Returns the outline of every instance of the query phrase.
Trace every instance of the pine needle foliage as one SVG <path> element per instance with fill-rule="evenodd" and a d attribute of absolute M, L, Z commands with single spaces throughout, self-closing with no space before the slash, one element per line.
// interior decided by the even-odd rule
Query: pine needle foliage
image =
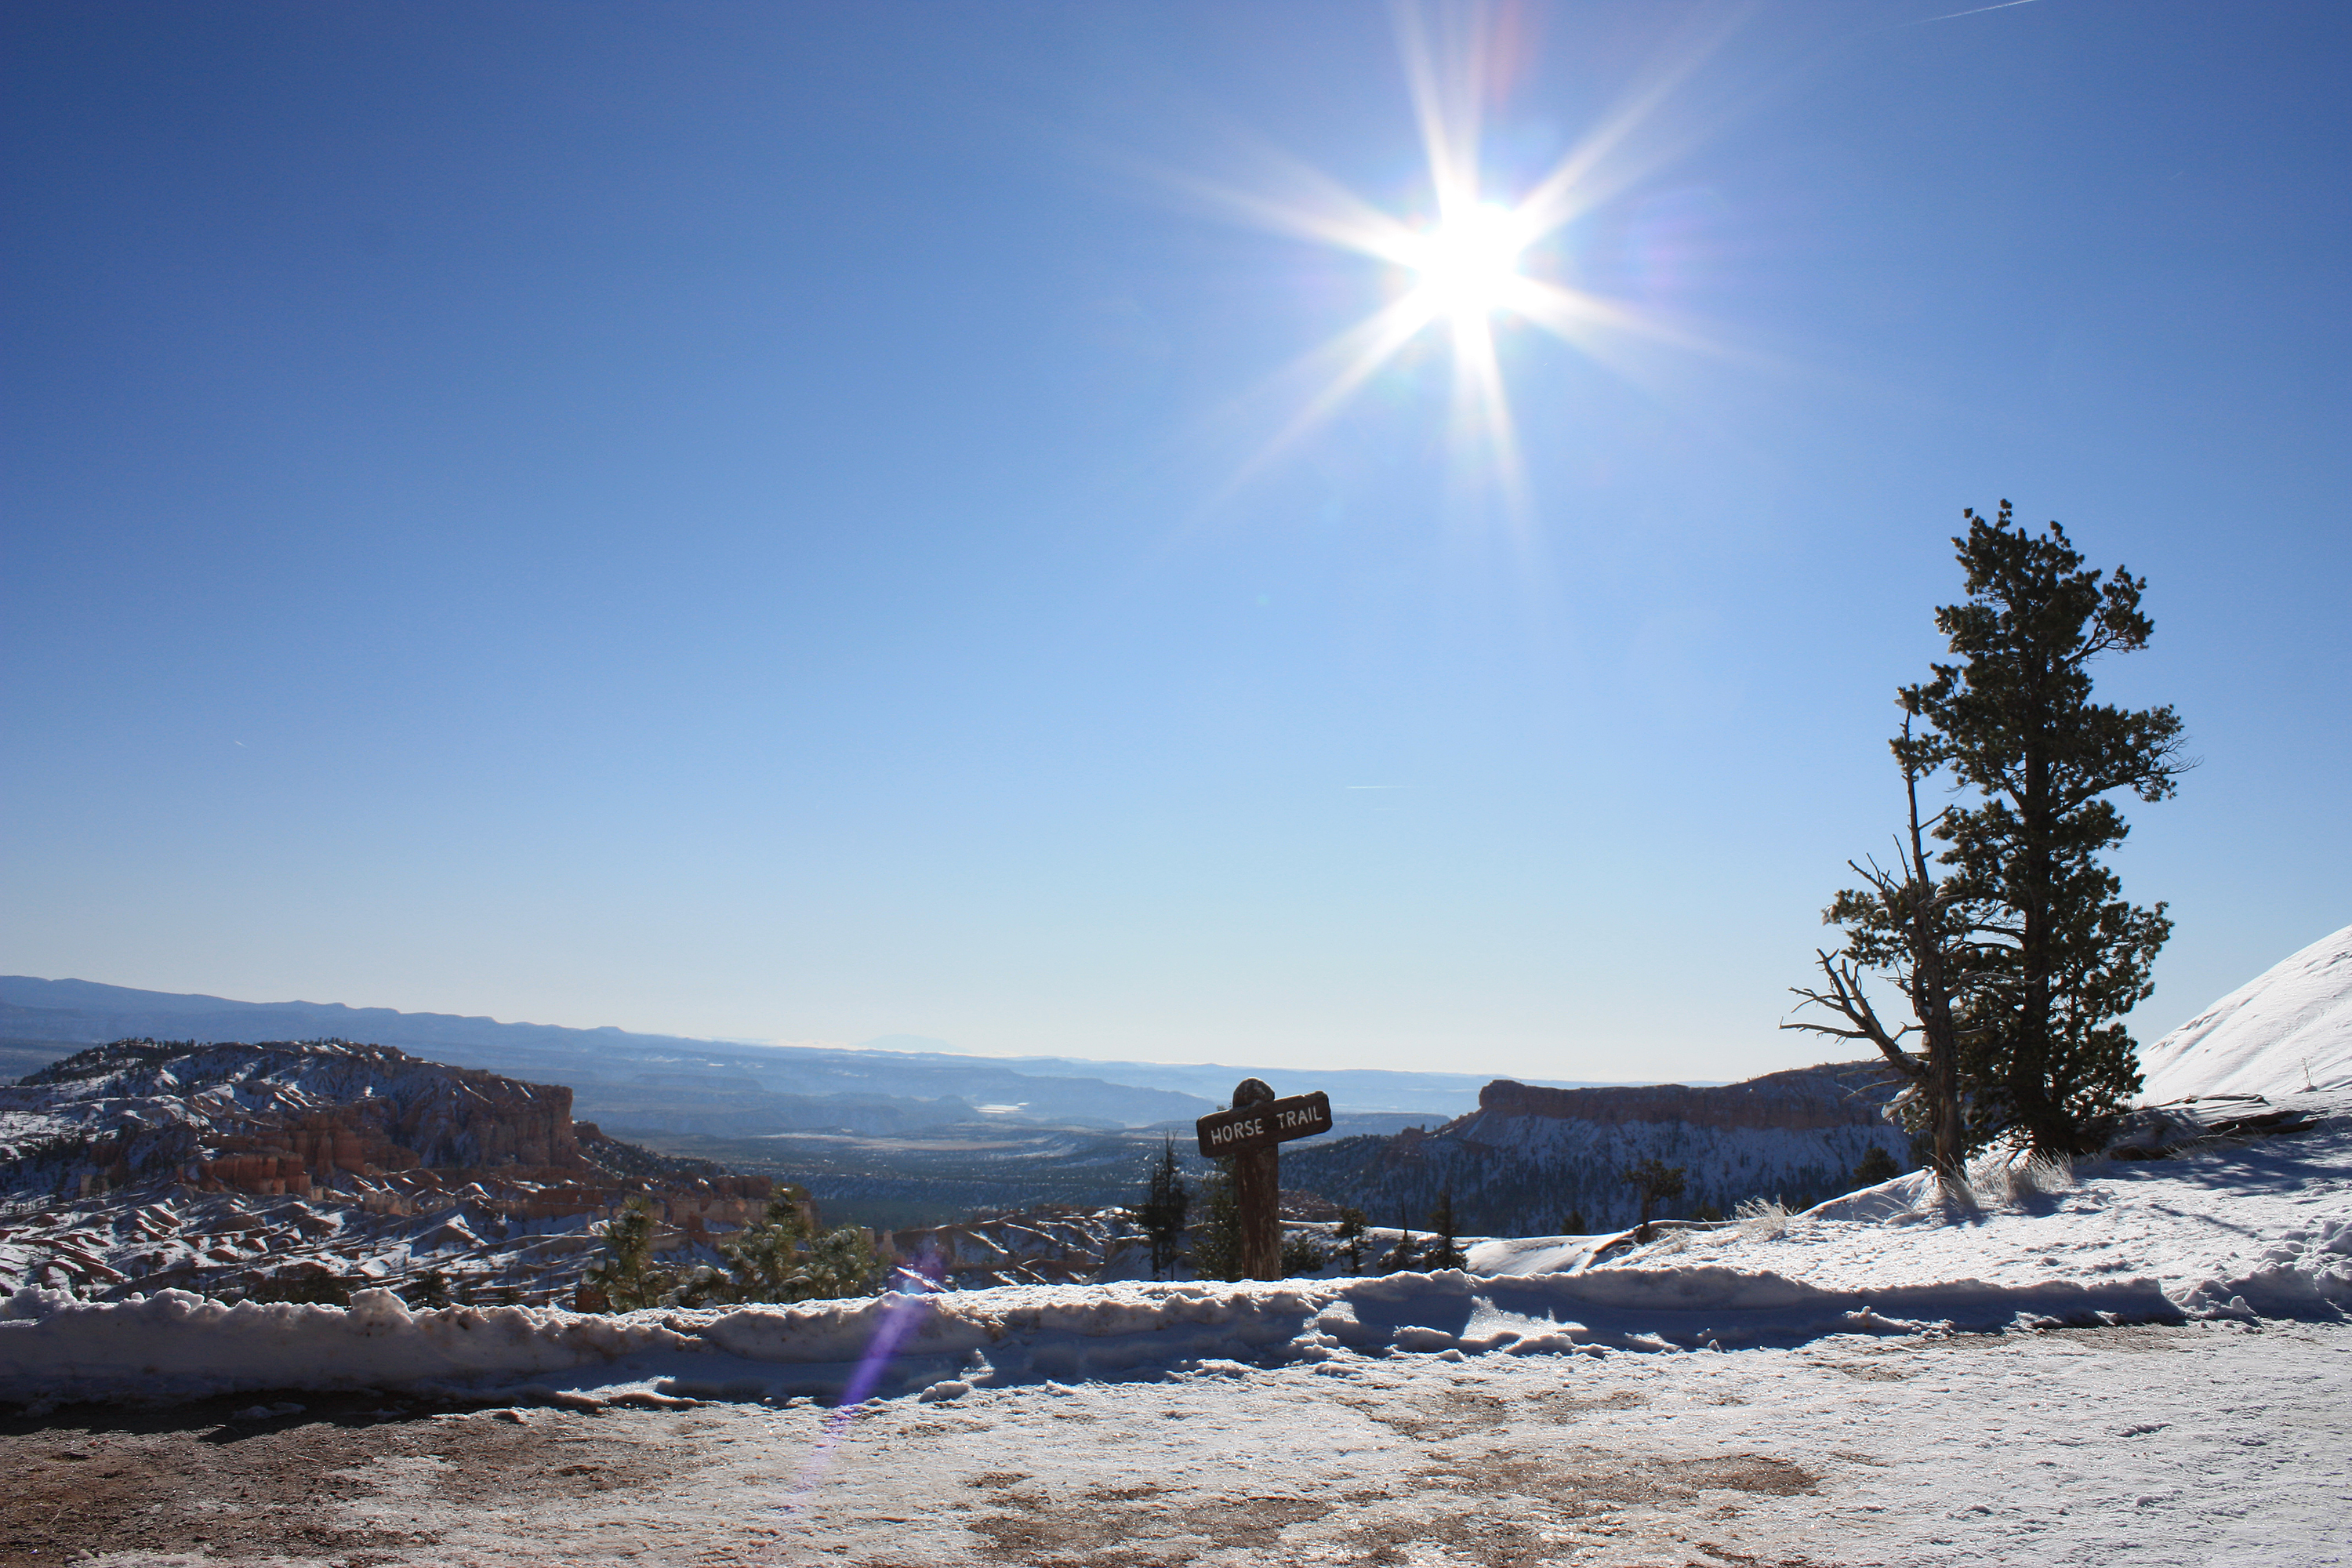
<path fill-rule="evenodd" d="M 852 1297 L 871 1293 L 878 1260 L 867 1233 L 851 1226 L 821 1232 L 804 1191 L 787 1186 L 771 1199 L 761 1219 L 719 1244 L 730 1277 L 725 1299 L 743 1302 L 780 1303 Z"/>
<path fill-rule="evenodd" d="M 1164 1141 L 1163 1154 L 1148 1172 L 1144 1199 L 1137 1211 L 1137 1221 L 1148 1238 L 1153 1279 L 1160 1279 L 1172 1272 L 1181 1256 L 1181 1243 L 1192 1197 L 1181 1175 L 1171 1136 Z"/>
<path fill-rule="evenodd" d="M 1231 1157 L 1218 1159 L 1202 1190 L 1202 1218 L 1191 1228 L 1192 1267 L 1198 1278 L 1237 1281 L 1244 1277 L 1240 1205 Z"/>
<path fill-rule="evenodd" d="M 1350 1276 L 1360 1276 L 1362 1272 L 1362 1248 L 1367 1227 L 1367 1215 L 1360 1209 L 1343 1206 L 1334 1231 L 1335 1239 L 1339 1244 L 1339 1252 L 1345 1259 L 1347 1273 Z"/>
<path fill-rule="evenodd" d="M 1906 750 L 1919 768 L 1945 768 L 1982 804 L 1945 812 L 1933 833 L 1972 896 L 1998 903 L 2007 916 L 1962 1069 L 1975 1084 L 1974 1142 L 2007 1137 L 2050 1156 L 2089 1151 L 2095 1121 L 2127 1105 L 2139 1088 L 2136 1045 L 2120 1018 L 2152 993 L 2151 967 L 2171 928 L 2162 902 L 2145 909 L 2123 900 L 2119 879 L 2099 859 L 2129 832 L 2113 795 L 2126 790 L 2149 804 L 2168 798 L 2192 763 L 2181 756 L 2182 722 L 2169 706 L 2133 710 L 2094 702 L 2091 666 L 2105 655 L 2144 649 L 2154 627 L 2140 607 L 2146 579 L 2088 568 L 2055 521 L 2038 536 L 2015 523 L 2006 500 L 1993 520 L 1968 511 L 1969 535 L 1955 540 L 1969 600 L 1936 613 L 1958 663 L 1932 665 L 1933 679 L 1901 689 L 1901 701 L 1927 728 Z"/>
<path fill-rule="evenodd" d="M 622 1213 L 605 1225 L 602 1235 L 605 1256 L 585 1271 L 583 1281 L 603 1299 L 611 1311 L 623 1312 L 663 1305 L 677 1283 L 675 1276 L 654 1264 L 655 1224 L 650 1198 L 639 1194 L 627 1199 Z"/>
<path fill-rule="evenodd" d="M 1421 1267 L 1427 1270 L 1464 1268 L 1467 1259 L 1456 1241 L 1456 1225 L 1452 1189 L 1445 1187 L 1427 1218 L 1433 1234 L 1422 1249 Z"/>
<path fill-rule="evenodd" d="M 1645 1243 L 1650 1238 L 1653 1210 L 1656 1202 L 1679 1198 L 1685 1190 L 1686 1168 L 1668 1166 L 1654 1156 L 1645 1158 L 1625 1171 L 1622 1179 L 1640 1192 L 1641 1208 L 1638 1238 Z"/>
<path fill-rule="evenodd" d="M 1415 1237 L 1409 1226 L 1401 1219 L 1399 1240 L 1385 1260 L 1385 1269 L 1390 1272 L 1413 1271 L 1422 1267 L 1422 1245 Z"/>

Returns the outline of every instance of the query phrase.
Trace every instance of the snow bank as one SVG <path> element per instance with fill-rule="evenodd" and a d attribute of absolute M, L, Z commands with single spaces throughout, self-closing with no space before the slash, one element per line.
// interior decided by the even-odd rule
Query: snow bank
<path fill-rule="evenodd" d="M 173 1290 L 124 1303 L 86 1304 L 48 1292 L 20 1291 L 0 1328 L 0 1399 L 182 1399 L 257 1389 L 368 1387 L 489 1399 L 536 1398 L 568 1404 L 838 1395 L 887 1315 L 919 1315 L 878 1385 L 884 1394 L 1050 1380 L 1068 1382 L 1401 1352 L 1551 1352 L 1745 1344 L 1845 1332 L 2180 1316 L 2155 1280 L 2054 1281 L 2022 1289 L 1969 1280 L 1875 1292 L 1824 1290 L 1771 1272 L 1706 1267 L 1487 1279 L 1456 1270 L 1302 1285 L 1011 1287 L 925 1298 L 889 1296 L 854 1303 L 604 1317 L 527 1308 L 409 1310 L 387 1291 L 362 1292 L 351 1308 L 219 1304 Z"/>
<path fill-rule="evenodd" d="M 2335 1318 L 2352 1310 L 2352 1094 L 2296 1097 L 2310 1116 L 2293 1135 L 2231 1142 L 2184 1158 L 2123 1161 L 2000 1188 L 2000 1202 L 1964 1214 L 1933 1207 L 1924 1176 L 1906 1176 L 1799 1215 L 1700 1231 L 1668 1230 L 1645 1247 L 1622 1236 L 1482 1242 L 1465 1270 L 1230 1285 L 1201 1282 L 1024 1286 L 770 1307 L 591 1315 L 528 1308 L 409 1310 L 387 1290 L 362 1291 L 349 1309 L 287 1304 L 225 1305 L 176 1290 L 102 1305 L 45 1290 L 22 1289 L 0 1311 L 0 1400 L 173 1399 L 265 1389 L 375 1387 L 444 1396 L 582 1404 L 840 1396 L 875 1344 L 894 1345 L 877 1392 L 950 1399 L 997 1384 L 1127 1378 L 1411 1354 L 1599 1353 L 1794 1342 L 1826 1333 L 1985 1331 L 2024 1325 L 2223 1316 Z"/>
<path fill-rule="evenodd" d="M 2222 1093 L 2284 1097 L 2305 1090 L 2352 1089 L 2352 925 L 2302 949 L 2141 1052 L 2145 1100 L 2150 1104 Z"/>

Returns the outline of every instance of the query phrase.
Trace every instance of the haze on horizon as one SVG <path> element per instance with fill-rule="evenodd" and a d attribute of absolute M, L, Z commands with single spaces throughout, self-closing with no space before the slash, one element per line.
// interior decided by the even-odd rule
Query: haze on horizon
<path fill-rule="evenodd" d="M 1822 1058 L 1818 1041 L 1777 1033 L 1847 860 L 1885 846 L 1901 800 L 1885 749 L 1895 686 L 1926 673 L 1963 505 L 2063 521 L 2093 563 L 2146 574 L 2155 644 L 2099 671 L 2106 700 L 2178 705 L 2203 763 L 2162 806 L 2127 805 L 2126 895 L 2169 901 L 2178 930 L 2132 1028 L 2143 1044 L 2348 918 L 2352 495 L 2349 16 L 2331 8 L 1831 1 L 1816 5 L 934 5 L 916 8 L 94 3 L 7 9 L 0 522 L 0 971 L 262 1001 L 302 999 L 716 1038 L 836 1042 L 921 1036 L 969 1053 L 1439 1070 L 1555 1079 L 1737 1079 Z"/>

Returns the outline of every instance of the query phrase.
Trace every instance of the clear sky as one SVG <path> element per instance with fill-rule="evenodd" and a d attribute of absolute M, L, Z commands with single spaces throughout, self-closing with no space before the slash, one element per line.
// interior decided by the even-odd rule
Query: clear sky
<path fill-rule="evenodd" d="M 1891 693 L 1934 658 L 1963 505 L 2062 520 L 2094 562 L 2147 574 L 2155 645 L 2104 668 L 2104 696 L 2178 705 L 2203 762 L 2116 859 L 2131 897 L 2170 901 L 2179 930 L 2134 1027 L 2146 1041 L 2352 915 L 2351 528 L 2352 10 L 2336 5 L 1852 0 L 1720 9 L 1644 1 L 1393 14 L 1373 5 L 11 4 L 5 6 L 5 555 L 0 555 L 0 972 L 732 1037 L 839 1041 L 917 1033 L 970 1050 L 1608 1078 L 1738 1077 L 1831 1054 L 1777 1029 L 1844 869 L 1897 826 Z M 1520 250 L 1432 262 L 1433 124 L 1458 239 L 1534 194 L 1547 230 Z M 1339 386 L 1368 320 L 1403 340 Z"/>

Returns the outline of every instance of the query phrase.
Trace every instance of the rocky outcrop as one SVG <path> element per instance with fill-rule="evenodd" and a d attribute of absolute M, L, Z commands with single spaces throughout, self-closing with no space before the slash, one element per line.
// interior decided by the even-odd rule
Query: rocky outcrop
<path fill-rule="evenodd" d="M 682 1168 L 572 1121 L 572 1090 L 422 1060 L 386 1047 L 335 1041 L 214 1045 L 127 1040 L 76 1054 L 0 1092 L 0 1111 L 23 1125 L 43 1124 L 52 1143 L 79 1142 L 67 1152 L 80 1173 L 114 1186 L 161 1176 L 205 1191 L 225 1189 L 261 1195 L 378 1193 L 394 1205 L 430 1203 L 436 1193 L 464 1193 L 523 1218 L 551 1217 L 607 1208 L 625 1192 L 653 1191 L 688 1176 L 697 1185 L 696 1219 L 722 1226 L 766 1201 L 769 1180 Z"/>
<path fill-rule="evenodd" d="M 1864 1061 L 1785 1070 L 1733 1084 L 1696 1088 L 1676 1085 L 1562 1089 L 1530 1086 L 1506 1079 L 1488 1084 L 1480 1093 L 1480 1110 L 1463 1132 L 1474 1137 L 1475 1123 L 1491 1119 L 1537 1118 L 1621 1126 L 1632 1123 L 1677 1123 L 1694 1127 L 1801 1130 L 1883 1125 L 1885 1109 L 1903 1083 L 1885 1064 Z"/>
<path fill-rule="evenodd" d="M 1457 1222 L 1465 1230 L 1491 1235 L 1596 1233 L 1634 1221 L 1640 1203 L 1624 1173 L 1641 1161 L 1654 1159 L 1685 1173 L 1685 1194 L 1664 1210 L 1670 1216 L 1724 1214 L 1750 1198 L 1778 1199 L 1799 1208 L 1848 1190 L 1874 1150 L 1906 1169 L 1913 1162 L 1907 1134 L 1884 1115 L 1901 1082 L 1884 1063 L 1858 1061 L 1783 1071 L 1729 1085 L 1558 1089 L 1498 1079 L 1481 1091 L 1480 1109 L 1437 1130 L 1300 1145 L 1284 1155 L 1285 1180 L 1363 1210 L 1379 1224 L 1423 1225 L 1442 1194 L 1451 1194 Z"/>
<path fill-rule="evenodd" d="M 337 1041 L 222 1045 L 129 1041 L 77 1054 L 0 1091 L 0 1290 L 27 1281 L 116 1293 L 164 1286 L 238 1292 L 285 1286 L 280 1268 L 394 1283 L 445 1273 L 456 1288 L 500 1300 L 563 1300 L 597 1249 L 593 1229 L 635 1197 L 652 1203 L 658 1248 L 700 1247 L 759 1217 L 775 1190 L 771 1179 L 659 1155 L 571 1121 L 572 1091 L 420 1060 L 391 1048 Z"/>

